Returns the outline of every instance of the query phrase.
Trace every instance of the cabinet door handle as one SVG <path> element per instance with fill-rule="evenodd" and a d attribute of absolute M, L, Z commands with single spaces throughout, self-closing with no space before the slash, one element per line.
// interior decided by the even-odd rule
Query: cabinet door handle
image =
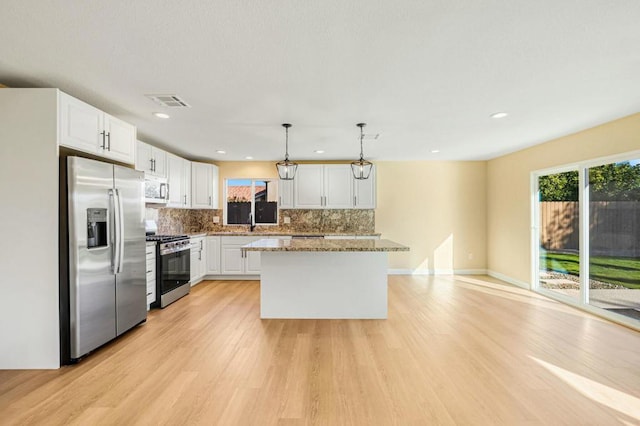
<path fill-rule="evenodd" d="M 278 204 L 282 204 L 282 198 L 280 195 L 279 198 Z"/>
<path fill-rule="evenodd" d="M 107 150 L 110 151 L 111 144 L 110 139 L 110 132 L 108 132 L 106 133 L 107 143 Z"/>
<path fill-rule="evenodd" d="M 107 132 L 103 131 L 99 134 L 102 136 L 102 143 L 100 147 L 102 149 L 106 149 L 106 143 L 105 141 L 106 133 Z"/>
<path fill-rule="evenodd" d="M 184 203 L 186 206 L 187 202 L 187 197 L 188 196 L 184 195 Z"/>
<path fill-rule="evenodd" d="M 357 200 L 355 195 L 354 198 L 354 206 L 357 206 Z"/>
<path fill-rule="evenodd" d="M 153 159 L 148 160 L 150 161 L 150 171 L 154 171 L 153 163 Z"/>
<path fill-rule="evenodd" d="M 212 207 L 212 197 L 210 196 L 208 197 L 209 201 L 208 203 L 210 207 L 211 205 Z"/>

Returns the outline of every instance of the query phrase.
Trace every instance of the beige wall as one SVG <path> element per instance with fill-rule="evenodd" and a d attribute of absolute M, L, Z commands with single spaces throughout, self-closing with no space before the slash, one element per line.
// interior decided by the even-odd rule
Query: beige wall
<path fill-rule="evenodd" d="M 532 171 L 633 151 L 640 149 L 640 113 L 587 130 L 489 161 L 487 168 L 487 266 L 489 270 L 529 285 L 531 279 L 531 225 L 530 220 L 531 210 L 530 177 Z"/>
<path fill-rule="evenodd" d="M 377 162 L 377 192 L 376 231 L 381 232 L 383 237 L 410 246 L 410 252 L 389 254 L 389 268 L 417 272 L 486 269 L 486 162 L 462 162 L 404 161 L 400 162 Z"/>

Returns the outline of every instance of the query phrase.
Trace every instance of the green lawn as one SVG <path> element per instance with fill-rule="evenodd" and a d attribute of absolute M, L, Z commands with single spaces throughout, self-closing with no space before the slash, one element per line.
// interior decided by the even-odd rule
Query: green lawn
<path fill-rule="evenodd" d="M 640 258 L 606 257 L 600 257 L 592 257 L 590 265 L 590 278 L 596 280 L 609 283 L 621 285 L 628 288 L 635 289 L 640 289 Z M 578 254 L 546 252 L 542 252 L 540 259 L 540 265 L 541 269 L 579 276 L 579 259 Z"/>

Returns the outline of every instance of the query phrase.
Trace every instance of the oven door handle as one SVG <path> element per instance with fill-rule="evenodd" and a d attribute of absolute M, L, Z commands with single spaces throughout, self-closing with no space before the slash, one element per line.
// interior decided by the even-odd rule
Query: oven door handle
<path fill-rule="evenodd" d="M 190 250 L 190 244 L 186 244 L 186 245 L 179 247 L 170 248 L 168 249 L 164 249 L 160 250 L 160 255 L 166 255 L 178 253 L 188 250 Z"/>

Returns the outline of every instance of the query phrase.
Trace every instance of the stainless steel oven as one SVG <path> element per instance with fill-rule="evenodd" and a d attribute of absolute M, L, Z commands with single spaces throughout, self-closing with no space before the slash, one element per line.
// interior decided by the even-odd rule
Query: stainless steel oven
<path fill-rule="evenodd" d="M 148 236 L 146 240 L 157 241 L 157 246 L 156 257 L 157 261 L 156 284 L 156 302 L 151 306 L 163 308 L 173 302 L 186 295 L 190 292 L 190 241 L 186 235 L 179 236 Z"/>

